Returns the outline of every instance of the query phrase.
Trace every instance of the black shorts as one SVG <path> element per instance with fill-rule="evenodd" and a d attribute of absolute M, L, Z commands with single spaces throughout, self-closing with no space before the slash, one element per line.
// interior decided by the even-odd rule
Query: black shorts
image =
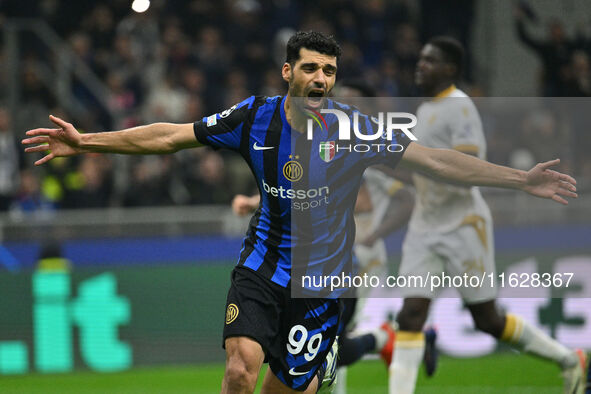
<path fill-rule="evenodd" d="M 274 375 L 290 388 L 303 392 L 315 376 L 319 366 L 324 362 L 338 333 L 342 304 L 339 299 L 291 298 L 290 289 L 282 287 L 261 276 L 249 268 L 237 266 L 232 272 L 232 281 L 226 304 L 226 316 L 223 334 L 224 341 L 230 337 L 244 336 L 252 338 L 261 345 L 265 353 L 265 359 Z"/>

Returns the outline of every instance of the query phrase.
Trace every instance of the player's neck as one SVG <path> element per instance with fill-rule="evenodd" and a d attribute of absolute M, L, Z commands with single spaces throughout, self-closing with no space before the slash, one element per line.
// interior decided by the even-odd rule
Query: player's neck
<path fill-rule="evenodd" d="M 288 94 L 284 103 L 284 107 L 285 115 L 287 121 L 292 129 L 300 133 L 304 133 L 306 121 L 306 115 L 301 111 L 297 110 L 291 101 L 291 96 Z"/>

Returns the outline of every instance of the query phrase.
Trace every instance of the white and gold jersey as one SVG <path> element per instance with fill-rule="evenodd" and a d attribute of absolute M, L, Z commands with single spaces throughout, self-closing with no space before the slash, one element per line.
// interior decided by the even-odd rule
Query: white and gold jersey
<path fill-rule="evenodd" d="M 417 112 L 417 126 L 413 128 L 413 132 L 421 145 L 433 148 L 444 148 L 453 149 L 472 154 L 482 159 L 486 158 L 486 144 L 480 117 L 472 100 L 463 92 L 452 85 L 432 100 L 420 105 Z M 475 215 L 490 220 L 490 212 L 477 187 L 465 187 L 453 185 L 436 181 L 419 174 L 414 174 L 413 178 L 416 190 L 415 206 L 409 224 L 409 230 L 417 233 L 432 232 L 444 233 L 458 228 L 466 219 Z"/>
<path fill-rule="evenodd" d="M 392 196 L 404 186 L 401 182 L 385 174 L 381 171 L 373 168 L 369 168 L 364 171 L 363 177 L 364 185 L 367 189 L 371 203 L 372 208 L 371 212 L 359 213 L 355 213 L 356 231 L 356 241 L 367 238 L 370 235 L 381 225 L 388 210 Z"/>

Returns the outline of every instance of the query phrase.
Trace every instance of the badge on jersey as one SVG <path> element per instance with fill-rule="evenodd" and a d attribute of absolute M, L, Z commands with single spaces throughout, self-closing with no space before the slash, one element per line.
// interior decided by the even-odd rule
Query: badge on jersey
<path fill-rule="evenodd" d="M 320 158 L 324 161 L 328 163 L 329 162 L 334 158 L 335 154 L 335 141 L 327 141 L 325 142 L 321 142 L 319 146 L 319 152 Z"/>
<path fill-rule="evenodd" d="M 300 156 L 289 154 L 290 161 L 286 162 L 282 170 L 284 177 L 291 182 L 295 182 L 300 180 L 303 175 L 303 168 L 299 162 L 297 162 Z"/>
<path fill-rule="evenodd" d="M 228 305 L 226 313 L 226 324 L 229 324 L 233 322 L 237 317 L 239 313 L 239 311 L 238 306 L 232 303 Z"/>
<path fill-rule="evenodd" d="M 208 117 L 207 118 L 207 127 L 215 126 L 217 123 L 217 118 L 215 114 Z"/>

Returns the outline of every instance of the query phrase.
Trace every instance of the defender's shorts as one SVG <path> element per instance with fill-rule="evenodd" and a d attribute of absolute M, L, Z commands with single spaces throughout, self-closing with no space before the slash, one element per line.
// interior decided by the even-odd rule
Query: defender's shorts
<path fill-rule="evenodd" d="M 445 233 L 418 233 L 410 231 L 406 235 L 402 248 L 402 259 L 398 275 L 408 277 L 413 276 L 420 276 L 424 278 L 440 275 L 444 272 L 449 276 L 477 275 L 480 279 L 483 274 L 488 278 L 491 272 L 495 278 L 494 249 L 492 227 L 491 221 L 478 216 L 472 215 L 467 218 L 462 225 L 455 230 Z M 464 301 L 468 304 L 478 303 L 495 299 L 497 292 L 496 286 L 490 286 L 490 280 L 485 280 L 482 286 L 454 286 L 459 292 Z M 404 298 L 412 297 L 433 298 L 437 296 L 439 287 L 432 292 L 430 287 L 411 286 L 399 288 Z"/>

